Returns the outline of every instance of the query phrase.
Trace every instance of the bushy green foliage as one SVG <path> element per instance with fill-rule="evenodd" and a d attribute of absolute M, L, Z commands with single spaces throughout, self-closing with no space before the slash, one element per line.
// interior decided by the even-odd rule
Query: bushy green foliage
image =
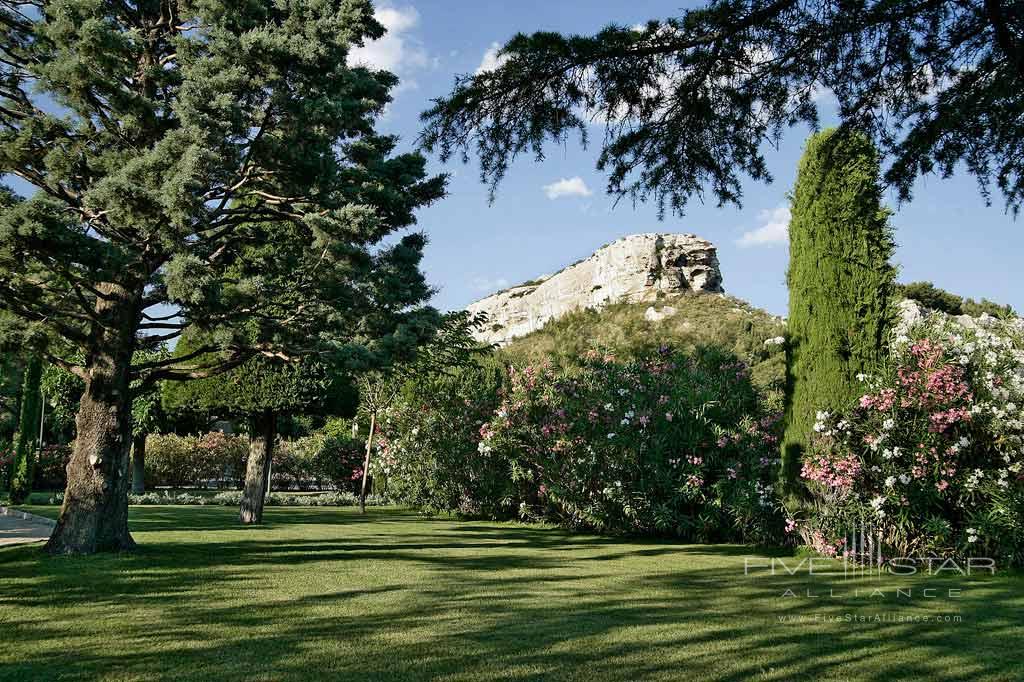
<path fill-rule="evenodd" d="M 179 488 L 240 487 L 243 483 L 249 451 L 249 442 L 245 436 L 211 432 L 200 435 L 151 434 L 147 440 L 146 486 Z M 292 440 L 279 440 L 274 449 L 272 469 L 273 488 L 280 489 L 336 488 L 340 490 L 352 487 L 353 474 L 362 462 L 362 442 L 351 437 L 349 423 L 343 420 L 331 420 L 321 429 L 308 436 Z"/>
<path fill-rule="evenodd" d="M 588 351 L 600 349 L 612 352 L 620 359 L 641 357 L 655 351 L 666 343 L 682 350 L 693 351 L 700 347 L 718 347 L 737 356 L 750 366 L 755 383 L 764 390 L 781 390 L 785 373 L 785 353 L 779 341 L 786 331 L 781 320 L 737 298 L 705 294 L 666 295 L 653 304 L 657 311 L 671 306 L 676 312 L 657 322 L 645 320 L 645 313 L 652 303 L 615 303 L 602 308 L 575 311 L 548 322 L 542 329 L 515 340 L 500 351 L 511 363 L 538 364 L 548 360 L 563 366 L 574 363 Z"/>
<path fill-rule="evenodd" d="M 164 382 L 161 393 L 163 406 L 167 411 L 196 413 L 225 418 L 246 417 L 266 413 L 317 412 L 334 410 L 351 411 L 356 403 L 354 391 L 328 364 L 313 361 L 291 362 L 274 361 L 264 358 L 253 358 L 238 367 L 219 375 L 182 382 Z M 175 350 L 175 356 L 183 357 L 204 345 L 205 341 L 198 335 L 186 335 Z"/>
<path fill-rule="evenodd" d="M 275 449 L 273 458 L 272 479 L 274 489 L 320 489 L 331 488 L 355 491 L 364 455 L 364 442 L 351 436 L 351 422 L 343 419 L 330 419 L 322 428 L 307 436 L 291 440 L 282 440 Z"/>
<path fill-rule="evenodd" d="M 492 416 L 500 401 L 503 369 L 493 358 L 471 366 L 456 369 L 447 373 L 430 375 L 408 384 L 381 418 L 377 457 L 371 466 L 371 472 L 380 485 L 376 488 L 407 504 L 433 512 L 458 512 L 465 515 L 497 518 L 508 516 L 516 490 L 506 462 L 479 456 L 480 429 Z"/>
<path fill-rule="evenodd" d="M 919 281 L 910 283 L 897 285 L 897 294 L 905 298 L 914 300 L 929 309 L 952 315 L 958 315 L 965 314 L 975 316 L 986 314 L 996 317 L 1005 317 L 1015 314 L 1012 306 L 995 303 L 983 297 L 979 302 L 973 299 L 962 297 L 942 289 L 927 281 Z"/>
<path fill-rule="evenodd" d="M 43 363 L 37 355 L 29 359 L 25 370 L 21 394 L 21 407 L 14 447 L 14 459 L 12 466 L 10 497 L 12 502 L 16 504 L 23 502 L 31 491 L 34 475 L 34 469 L 38 443 L 42 405 L 41 382 Z"/>
<path fill-rule="evenodd" d="M 71 456 L 72 448 L 70 444 L 47 444 L 38 451 L 34 472 L 34 478 L 33 489 L 45 491 L 62 490 L 66 487 L 67 481 L 66 468 Z"/>
<path fill-rule="evenodd" d="M 826 554 L 842 553 L 851 547 L 853 529 L 864 522 L 874 527 L 884 556 L 997 557 L 1002 565 L 1024 565 L 1024 404 L 1024 326 L 1019 319 L 970 328 L 942 319 L 926 319 L 893 343 L 890 362 L 859 385 L 859 399 L 838 413 L 821 412 L 802 474 L 814 496 L 814 505 L 798 527 L 808 543 Z"/>
<path fill-rule="evenodd" d="M 212 432 L 198 436 L 180 436 L 173 434 L 152 434 L 147 438 L 146 453 L 146 487 L 169 487 L 173 488 L 239 486 L 244 475 L 249 446 L 247 438 L 216 432 Z"/>
<path fill-rule="evenodd" d="M 545 520 L 576 528 L 670 536 L 696 540 L 738 540 L 766 542 L 781 536 L 782 518 L 773 493 L 777 470 L 777 416 L 763 413 L 746 365 L 721 350 L 704 350 L 688 355 L 665 349 L 627 361 L 594 351 L 573 365 L 511 366 L 500 392 L 469 380 L 443 400 L 418 400 L 400 407 L 384 424 L 390 435 L 380 459 L 388 468 L 388 492 L 400 500 L 463 513 Z M 458 453 L 449 452 L 452 436 L 459 445 Z"/>
<path fill-rule="evenodd" d="M 802 454 L 809 443 L 817 411 L 841 408 L 856 396 L 858 374 L 873 371 L 883 358 L 886 337 L 891 320 L 896 271 L 889 262 L 894 249 L 888 210 L 882 207 L 878 154 L 868 139 L 858 134 L 831 130 L 814 135 L 808 140 L 792 196 L 792 216 L 789 227 L 790 261 L 788 274 L 789 298 L 785 432 L 783 444 L 784 481 L 794 492 Z"/>

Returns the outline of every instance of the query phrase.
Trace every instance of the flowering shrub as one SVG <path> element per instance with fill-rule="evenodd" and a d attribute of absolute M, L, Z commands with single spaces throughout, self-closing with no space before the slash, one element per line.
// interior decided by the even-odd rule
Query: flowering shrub
<path fill-rule="evenodd" d="M 33 488 L 37 490 L 63 490 L 66 486 L 66 468 L 72 453 L 72 445 L 46 445 L 36 453 L 37 460 L 33 472 L 34 479 Z"/>
<path fill-rule="evenodd" d="M 197 436 L 181 436 L 173 434 L 152 434 L 147 438 L 145 464 L 146 487 L 211 487 L 236 486 L 243 480 L 248 452 L 248 441 L 247 437 L 214 432 Z"/>
<path fill-rule="evenodd" d="M 768 542 L 781 531 L 782 523 L 773 494 L 777 465 L 776 415 L 759 416 L 758 397 L 750 382 L 748 367 L 722 352 L 707 350 L 688 356 L 665 349 L 651 356 L 623 364 L 593 352 L 579 368 L 561 372 L 550 366 L 511 369 L 509 387 L 495 415 L 482 431 L 481 456 L 506 458 L 513 462 L 512 477 L 532 491 L 520 502 L 523 514 L 556 521 L 572 527 L 674 536 L 697 541 L 738 540 Z"/>
<path fill-rule="evenodd" d="M 433 512 L 457 512 L 468 516 L 509 517 L 516 511 L 517 486 L 510 480 L 509 462 L 481 456 L 478 452 L 481 428 L 491 417 L 499 399 L 501 372 L 496 366 L 462 368 L 448 375 L 435 376 L 410 385 L 389 409 L 380 421 L 377 453 L 370 467 L 378 489 L 403 502 Z"/>
<path fill-rule="evenodd" d="M 665 535 L 705 541 L 730 539 L 766 542 L 782 534 L 782 518 L 772 492 L 777 469 L 777 416 L 763 415 L 746 366 L 724 353 L 707 350 L 688 357 L 666 349 L 640 359 L 619 362 L 612 356 L 592 353 L 577 367 L 557 368 L 551 364 L 508 369 L 500 384 L 482 380 L 483 369 L 457 382 L 420 393 L 389 413 L 380 467 L 388 475 L 388 492 L 405 502 L 439 510 L 553 521 L 572 527 L 609 531 Z"/>
<path fill-rule="evenodd" d="M 277 489 L 296 489 L 301 490 L 330 488 L 355 491 L 358 478 L 354 476 L 355 472 L 361 472 L 364 454 L 364 444 L 362 440 L 351 438 L 350 422 L 338 419 L 329 421 L 324 427 L 311 435 L 293 440 L 280 440 L 275 448 L 272 467 L 273 486 Z"/>
<path fill-rule="evenodd" d="M 891 347 L 891 363 L 876 376 L 863 377 L 864 390 L 856 405 L 843 415 L 819 413 L 816 434 L 801 472 L 814 498 L 813 511 L 799 527 L 806 541 L 824 554 L 842 554 L 848 547 L 847 532 L 867 520 L 880 531 L 883 553 L 889 556 L 992 556 L 1017 565 L 1024 562 L 1024 425 L 1020 410 L 1024 403 L 1024 331 L 1020 320 L 1002 321 L 981 317 L 981 323 L 969 323 L 934 314 L 895 339 Z"/>

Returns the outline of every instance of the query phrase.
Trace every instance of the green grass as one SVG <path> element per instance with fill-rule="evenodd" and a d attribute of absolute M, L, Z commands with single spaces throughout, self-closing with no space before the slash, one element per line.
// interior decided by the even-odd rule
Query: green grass
<path fill-rule="evenodd" d="M 263 528 L 238 528 L 233 509 L 200 507 L 138 507 L 130 512 L 139 551 L 128 555 L 47 559 L 35 545 L 0 550 L 0 680 L 375 680 L 430 679 L 733 680 L 856 679 L 1019 680 L 1024 666 L 1024 576 L 864 579 L 845 581 L 840 577 L 744 577 L 744 558 L 768 561 L 766 553 L 739 546 L 699 546 L 576 535 L 549 528 L 425 518 L 394 508 L 376 508 L 362 518 L 352 509 L 270 508 Z M 780 616 L 958 615 L 960 623 L 779 623 Z M 806 598 L 806 589 L 825 594 L 831 585 L 839 596 Z M 895 586 L 914 589 L 912 599 L 895 598 Z M 943 596 L 950 586 L 964 590 L 958 599 Z M 879 587 L 886 597 L 852 594 Z M 941 597 L 926 599 L 919 592 L 933 587 Z M 55 507 L 32 508 L 34 512 L 54 516 Z M 802 597 L 781 597 L 787 587 Z"/>

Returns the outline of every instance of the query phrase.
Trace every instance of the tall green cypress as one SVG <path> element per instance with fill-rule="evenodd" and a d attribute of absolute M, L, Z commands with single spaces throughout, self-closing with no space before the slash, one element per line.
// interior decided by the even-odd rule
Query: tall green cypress
<path fill-rule="evenodd" d="M 21 406 L 17 433 L 15 439 L 15 457 L 13 462 L 10 498 L 12 503 L 17 504 L 24 503 L 32 489 L 35 455 L 42 405 L 41 385 L 42 363 L 38 356 L 33 356 L 28 362 L 24 376 L 21 400 Z"/>
<path fill-rule="evenodd" d="M 788 493 L 796 493 L 802 455 L 813 432 L 817 411 L 845 409 L 856 397 L 858 373 L 872 371 L 883 357 L 892 315 L 891 301 L 895 287 L 895 267 L 889 262 L 895 248 L 887 209 L 883 207 L 878 152 L 866 135 L 832 129 L 817 134 L 808 139 L 791 199 L 789 286 L 789 303 L 785 431 L 783 442 L 784 483 Z"/>

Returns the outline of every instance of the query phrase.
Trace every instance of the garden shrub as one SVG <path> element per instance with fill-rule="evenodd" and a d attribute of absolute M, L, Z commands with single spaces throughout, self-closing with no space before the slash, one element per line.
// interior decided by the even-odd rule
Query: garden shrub
<path fill-rule="evenodd" d="M 463 368 L 410 383 L 381 418 L 377 451 L 370 468 L 380 489 L 395 499 L 430 512 L 454 511 L 469 516 L 506 517 L 515 512 L 513 502 L 515 487 L 510 480 L 508 464 L 478 454 L 481 427 L 490 420 L 499 402 L 502 368 L 486 360 L 482 365 Z"/>
<path fill-rule="evenodd" d="M 976 556 L 996 557 L 1009 564 L 1024 565 L 1024 424 L 1020 411 L 1024 405 L 1024 329 L 1020 320 L 1000 321 L 990 318 L 968 325 L 934 314 L 894 338 L 889 362 L 878 373 L 863 377 L 860 395 L 851 408 L 835 414 L 819 413 L 812 444 L 801 473 L 814 497 L 814 504 L 797 526 L 807 542 L 826 555 L 844 554 L 851 545 L 850 530 L 864 520 L 878 529 L 883 557 Z"/>
<path fill-rule="evenodd" d="M 146 487 L 151 488 L 163 487 L 176 488 L 240 488 L 243 484 L 249 450 L 248 436 L 210 432 L 197 436 L 183 436 L 172 434 L 151 434 L 147 440 L 146 469 Z M 361 465 L 363 441 L 351 438 L 349 422 L 339 419 L 328 421 L 324 427 L 311 435 L 293 440 L 281 440 L 275 448 L 272 470 L 274 488 L 301 490 L 333 488 L 343 490 L 351 488 L 353 471 Z"/>
<path fill-rule="evenodd" d="M 551 521 L 573 528 L 671 536 L 700 541 L 734 540 L 767 542 L 782 535 L 782 516 L 773 494 L 777 472 L 778 416 L 763 412 L 746 365 L 725 352 L 704 349 L 689 356 L 664 349 L 640 359 L 621 361 L 593 351 L 577 364 L 563 368 L 550 364 L 510 367 L 504 387 L 495 394 L 471 377 L 430 399 L 421 399 L 388 414 L 386 454 L 380 458 L 388 470 L 388 490 L 400 500 L 434 509 Z"/>
<path fill-rule="evenodd" d="M 146 484 L 147 488 L 160 487 L 184 488 L 189 487 L 211 487 L 239 486 L 244 476 L 245 464 L 248 453 L 248 437 L 215 432 L 211 432 L 198 436 L 181 436 L 174 434 L 152 434 L 147 438 L 146 457 Z"/>
<path fill-rule="evenodd" d="M 36 464 L 34 470 L 34 489 L 43 491 L 50 490 L 65 490 L 67 481 L 66 476 L 66 468 L 72 453 L 72 444 L 64 445 L 47 445 L 38 451 Z"/>
<path fill-rule="evenodd" d="M 272 469 L 273 487 L 279 489 L 296 489 L 300 490 L 332 488 L 355 491 L 358 484 L 357 472 L 361 470 L 364 457 L 364 441 L 351 437 L 351 424 L 349 420 L 335 418 L 328 420 L 324 427 L 310 435 L 289 441 L 281 441 L 275 449 Z"/>

